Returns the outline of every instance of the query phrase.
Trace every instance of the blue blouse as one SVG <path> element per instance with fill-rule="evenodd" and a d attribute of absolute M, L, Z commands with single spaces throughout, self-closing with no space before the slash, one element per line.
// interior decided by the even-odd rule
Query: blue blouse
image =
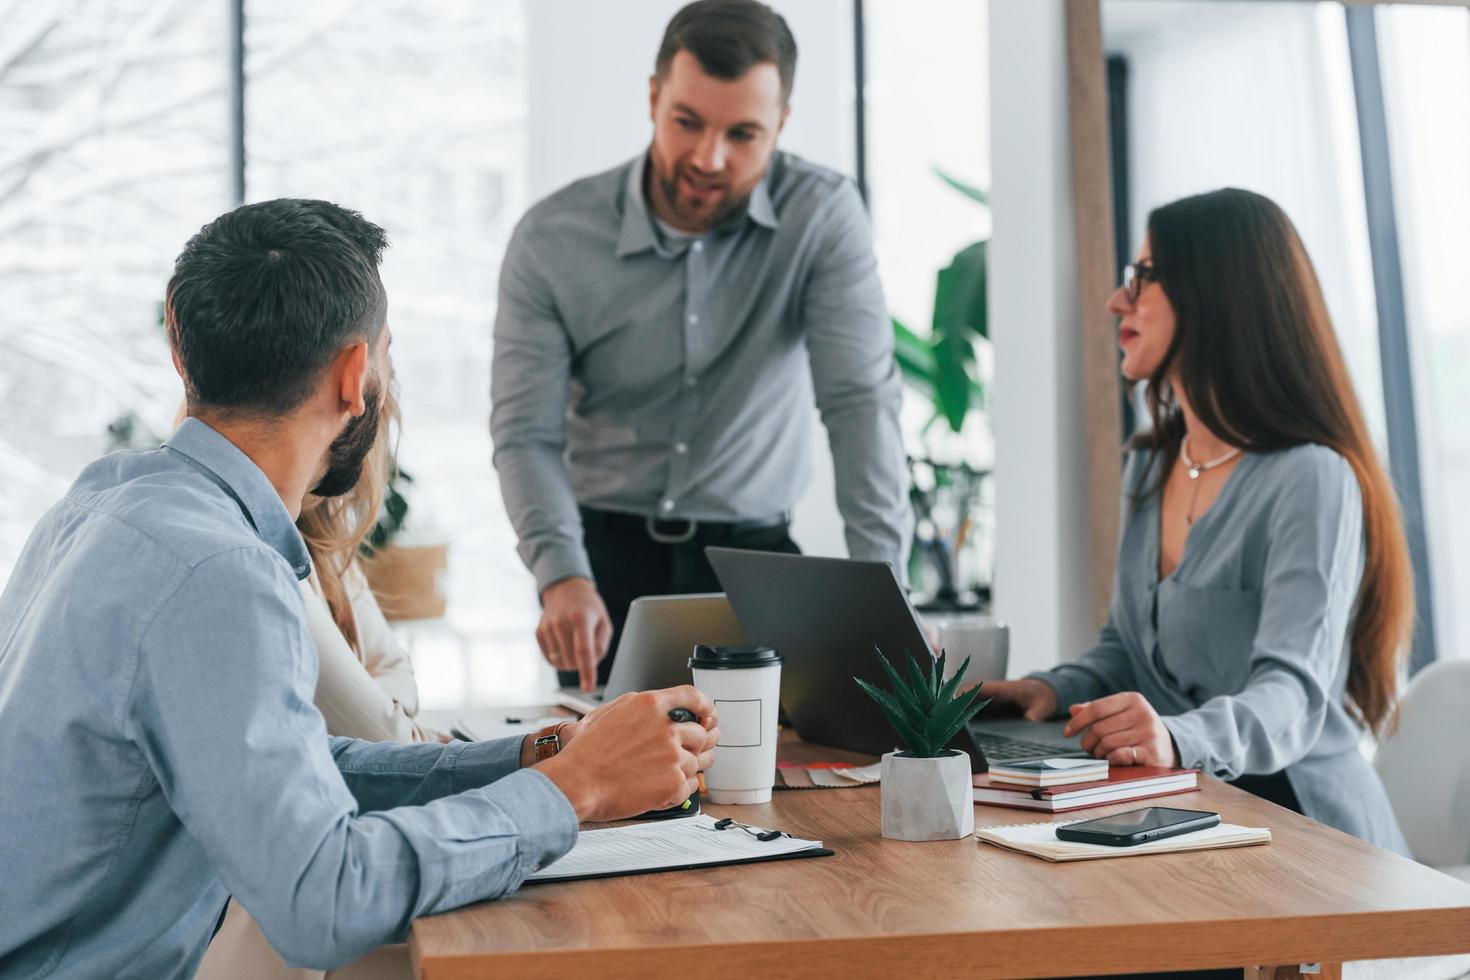
<path fill-rule="evenodd" d="M 1277 452 L 1245 454 L 1229 475 L 1214 504 L 1194 523 L 1177 569 L 1159 579 L 1160 494 L 1139 495 L 1158 481 L 1147 452 L 1130 452 L 1124 471 L 1123 523 L 1109 618 L 1094 647 L 1078 660 L 1035 675 L 1056 690 L 1059 708 L 1122 691 L 1140 691 L 1160 715 L 1178 747 L 1181 764 L 1224 779 L 1284 771 L 1307 816 L 1404 855 L 1409 852 L 1378 776 L 1357 749 L 1363 732 L 1345 708 L 1351 615 L 1363 569 L 1362 504 L 1356 477 L 1345 459 L 1326 446 L 1304 445 Z"/>

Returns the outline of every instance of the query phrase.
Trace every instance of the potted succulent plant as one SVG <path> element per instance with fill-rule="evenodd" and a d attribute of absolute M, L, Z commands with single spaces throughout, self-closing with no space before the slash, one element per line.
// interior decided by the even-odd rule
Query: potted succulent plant
<path fill-rule="evenodd" d="M 912 657 L 908 658 L 907 676 L 901 675 L 875 647 L 879 661 L 893 688 L 890 693 L 858 678 L 853 679 L 877 703 L 906 748 L 883 755 L 881 765 L 882 836 L 907 841 L 950 840 L 968 837 L 974 829 L 971 765 L 967 752 L 945 748 L 960 729 L 989 704 L 990 699 L 980 700 L 980 685 L 960 693 L 959 685 L 969 664 L 968 658 L 946 681 L 944 652 L 922 670 Z"/>

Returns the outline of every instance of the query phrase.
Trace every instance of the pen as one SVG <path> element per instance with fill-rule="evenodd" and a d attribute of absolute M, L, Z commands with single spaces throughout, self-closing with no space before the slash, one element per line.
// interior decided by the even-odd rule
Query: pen
<path fill-rule="evenodd" d="M 675 722 L 693 722 L 697 721 L 697 717 L 693 712 L 686 708 L 682 707 L 675 707 L 669 711 L 669 718 Z"/>

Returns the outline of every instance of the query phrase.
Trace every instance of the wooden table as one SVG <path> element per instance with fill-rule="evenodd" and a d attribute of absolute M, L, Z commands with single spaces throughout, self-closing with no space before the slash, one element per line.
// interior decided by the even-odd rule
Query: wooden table
<path fill-rule="evenodd" d="M 709 812 L 827 842 L 837 856 L 749 866 L 524 887 L 511 897 L 415 921 L 410 938 L 415 967 L 422 980 L 486 978 L 732 978 L 1048 977 L 1230 967 L 1247 967 L 1247 976 L 1271 976 L 1270 965 L 1320 962 L 1328 978 L 1347 960 L 1470 952 L 1470 886 L 1215 781 L 1205 780 L 1202 791 L 1156 802 L 1219 811 L 1226 822 L 1272 829 L 1273 844 L 1236 849 L 1056 864 L 968 840 L 911 844 L 881 839 L 878 787 L 777 792 L 769 805 L 707 808 Z M 871 758 L 783 739 L 782 759 L 866 762 Z M 980 826 L 1054 819 L 1045 814 L 980 806 L 975 819 Z M 1143 805 L 1135 803 L 1091 809 L 1073 817 L 1102 815 Z"/>

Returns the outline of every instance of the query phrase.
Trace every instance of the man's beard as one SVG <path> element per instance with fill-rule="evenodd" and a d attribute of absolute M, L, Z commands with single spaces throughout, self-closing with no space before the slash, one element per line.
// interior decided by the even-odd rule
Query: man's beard
<path fill-rule="evenodd" d="M 349 420 L 339 435 L 328 447 L 328 469 L 311 493 L 320 497 L 335 497 L 347 493 L 359 482 L 365 459 L 377 440 L 383 399 L 383 386 L 374 379 L 364 392 L 365 411 L 359 416 Z"/>
<path fill-rule="evenodd" d="M 728 190 L 723 201 L 712 211 L 704 216 L 689 213 L 681 204 L 680 191 L 680 165 L 676 164 L 666 174 L 654 158 L 653 167 L 654 177 L 664 200 L 688 227 L 682 230 L 694 232 L 707 231 L 721 224 L 732 215 L 747 207 L 751 194 L 739 196 Z"/>

